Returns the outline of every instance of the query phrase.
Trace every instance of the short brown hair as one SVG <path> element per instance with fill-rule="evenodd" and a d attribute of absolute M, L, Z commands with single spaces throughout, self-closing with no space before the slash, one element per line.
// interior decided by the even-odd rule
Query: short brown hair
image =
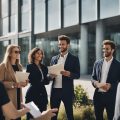
<path fill-rule="evenodd" d="M 115 51 L 116 47 L 116 46 L 114 42 L 110 40 L 104 40 L 103 43 L 103 45 L 110 45 L 112 49 L 114 49 Z"/>
<path fill-rule="evenodd" d="M 64 35 L 60 35 L 59 37 L 58 35 L 58 41 L 61 40 L 59 41 L 64 40 L 68 43 L 66 44 L 70 44 L 70 38 L 68 36 Z"/>

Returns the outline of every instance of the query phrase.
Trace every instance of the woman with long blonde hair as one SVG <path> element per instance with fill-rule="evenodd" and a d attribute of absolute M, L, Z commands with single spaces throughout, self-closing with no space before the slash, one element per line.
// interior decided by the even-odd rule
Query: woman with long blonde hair
<path fill-rule="evenodd" d="M 20 63 L 20 47 L 16 45 L 12 44 L 10 45 L 8 45 L 8 46 L 5 53 L 4 58 L 1 64 L 0 65 L 0 79 L 3 83 L 7 91 L 8 95 L 10 99 L 13 103 L 17 109 L 20 109 L 21 106 L 20 105 L 22 99 L 22 95 L 21 92 L 22 94 L 21 88 L 27 85 L 28 81 L 27 80 L 24 82 L 20 82 L 18 83 L 15 77 L 15 72 L 18 71 L 22 71 L 22 65 Z M 7 117 L 6 120 L 9 120 Z M 18 119 L 20 120 L 20 118 Z"/>

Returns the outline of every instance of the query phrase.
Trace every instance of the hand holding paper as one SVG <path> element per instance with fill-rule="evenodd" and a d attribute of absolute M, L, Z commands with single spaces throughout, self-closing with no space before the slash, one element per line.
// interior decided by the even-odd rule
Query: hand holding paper
<path fill-rule="evenodd" d="M 62 70 L 63 72 L 64 70 L 64 64 L 56 64 L 52 66 L 49 66 L 48 68 L 48 72 L 49 74 L 60 75 Z"/>
<path fill-rule="evenodd" d="M 23 105 L 30 109 L 30 111 L 31 115 L 35 118 L 37 118 L 41 116 L 41 113 L 38 108 L 34 103 L 33 101 L 28 103 Z"/>
<path fill-rule="evenodd" d="M 28 81 L 28 77 L 30 73 L 18 71 L 16 71 L 15 76 L 18 83 L 21 82 L 26 82 L 27 79 Z"/>

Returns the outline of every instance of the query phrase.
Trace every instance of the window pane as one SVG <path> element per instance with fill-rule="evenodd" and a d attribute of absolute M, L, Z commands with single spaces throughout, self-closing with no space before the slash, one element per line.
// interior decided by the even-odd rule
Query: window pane
<path fill-rule="evenodd" d="M 7 15 L 8 17 L 8 0 L 3 0 L 1 1 L 2 13 L 2 18 L 6 17 Z"/>
<path fill-rule="evenodd" d="M 82 0 L 82 23 L 93 21 L 97 20 L 97 0 Z"/>
<path fill-rule="evenodd" d="M 78 0 L 64 0 L 64 27 L 75 25 L 79 23 L 79 13 L 78 10 L 79 12 L 78 4 Z"/>
<path fill-rule="evenodd" d="M 8 32 L 8 17 L 7 17 L 3 19 L 3 35 L 6 35 Z"/>
<path fill-rule="evenodd" d="M 22 29 L 21 27 L 22 31 L 24 31 L 29 30 L 29 26 L 30 28 L 29 23 L 29 12 L 25 12 L 27 13 L 22 13 Z"/>
<path fill-rule="evenodd" d="M 48 30 L 50 30 L 59 29 L 61 26 L 61 8 L 60 10 L 61 5 L 60 0 L 48 0 Z"/>
<path fill-rule="evenodd" d="M 103 19 L 101 18 L 106 18 L 114 16 L 119 15 L 119 0 L 100 0 L 100 18 Z"/>
<path fill-rule="evenodd" d="M 12 15 L 16 14 L 17 6 L 16 0 L 11 0 L 11 15 Z"/>
<path fill-rule="evenodd" d="M 16 15 L 12 15 L 11 17 L 10 15 L 10 32 L 15 32 L 16 30 L 15 31 L 16 19 Z"/>
<path fill-rule="evenodd" d="M 54 38 L 45 38 L 47 39 L 43 38 L 37 38 L 35 42 L 35 46 L 36 46 L 44 50 L 44 55 L 45 53 L 44 61 L 43 59 L 44 64 L 49 66 L 50 65 L 50 61 L 52 57 L 58 54 L 59 54 L 58 43 L 58 38 L 56 37 L 52 37 Z M 79 35 L 77 34 L 73 35 L 70 35 L 71 40 L 70 47 L 70 52 L 77 56 L 78 56 L 79 44 Z"/>
<path fill-rule="evenodd" d="M 30 1 L 28 0 L 21 0 L 21 31 L 25 31 L 30 29 L 30 15 L 29 17 L 30 13 Z"/>
<path fill-rule="evenodd" d="M 21 48 L 21 54 L 20 59 L 21 57 L 21 64 L 24 66 L 22 67 L 26 67 L 27 62 L 28 64 L 28 60 L 27 57 L 28 59 L 29 46 L 29 39 L 31 38 L 27 37 L 24 37 L 26 38 L 21 38 L 18 40 L 18 44 Z"/>
<path fill-rule="evenodd" d="M 17 21 L 15 20 L 17 20 L 16 17 L 17 8 L 17 4 L 16 0 L 11 0 L 11 4 L 10 2 L 11 7 L 9 8 L 11 8 L 10 15 L 10 32 L 15 32 L 16 30 Z"/>
<path fill-rule="evenodd" d="M 34 12 L 35 18 L 34 27 L 35 33 L 44 32 L 45 32 L 45 0 L 35 0 L 34 3 L 35 1 L 35 5 L 34 9 L 35 7 Z"/>
<path fill-rule="evenodd" d="M 0 62 L 4 61 L 3 60 L 4 55 L 7 47 L 10 43 L 10 41 L 8 40 L 6 41 L 0 41 Z"/>

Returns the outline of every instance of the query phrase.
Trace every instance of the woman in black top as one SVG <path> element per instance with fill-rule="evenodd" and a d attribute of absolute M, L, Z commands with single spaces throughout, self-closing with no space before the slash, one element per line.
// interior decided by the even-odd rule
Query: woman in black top
<path fill-rule="evenodd" d="M 46 90 L 45 85 L 50 83 L 49 82 L 49 81 L 47 77 L 48 71 L 47 67 L 41 63 L 43 58 L 43 51 L 41 49 L 37 48 L 33 48 L 28 55 L 29 66 L 28 64 L 27 66 L 27 70 L 26 71 L 30 73 L 29 77 L 30 87 L 29 87 L 27 92 L 26 95 L 26 103 L 31 102 L 29 101 L 33 101 L 38 107 L 41 112 L 46 110 L 47 109 L 48 99 Z M 27 116 L 27 120 L 29 120 L 32 116 L 28 114 Z"/>

